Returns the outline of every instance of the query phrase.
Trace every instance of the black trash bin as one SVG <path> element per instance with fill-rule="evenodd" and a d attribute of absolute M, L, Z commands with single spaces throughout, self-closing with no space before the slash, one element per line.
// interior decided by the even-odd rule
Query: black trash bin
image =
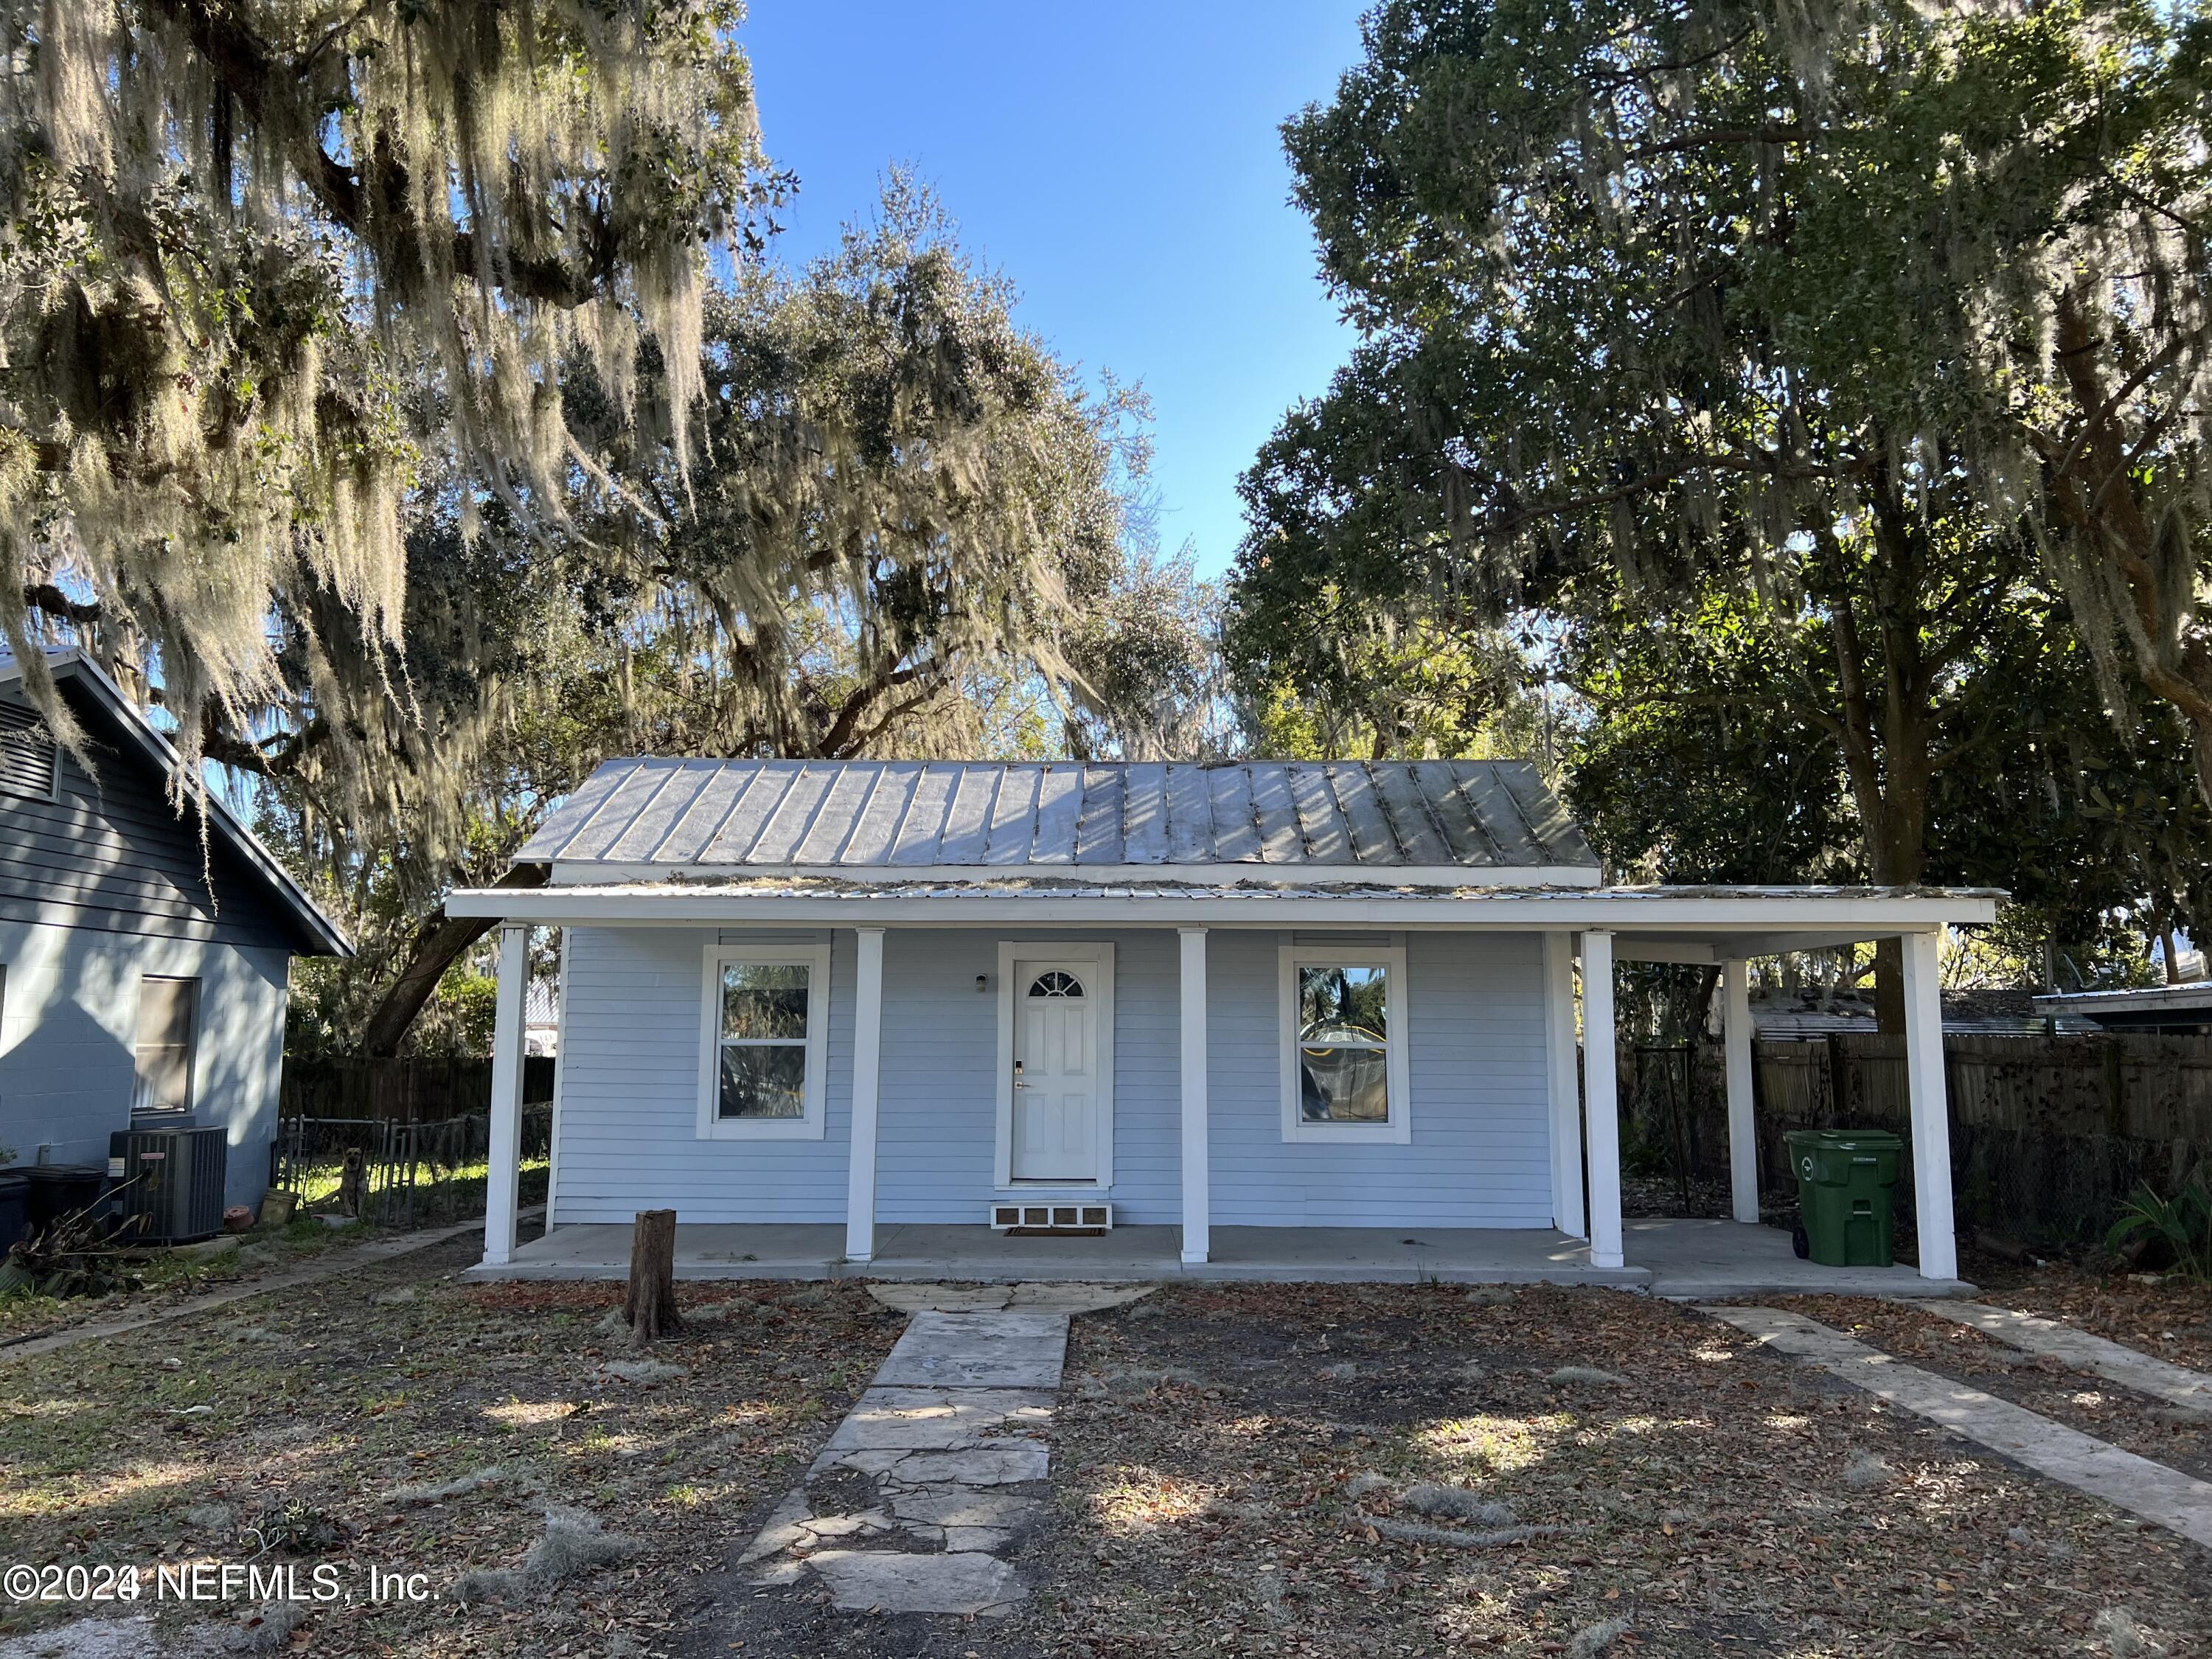
<path fill-rule="evenodd" d="M 0 1255 L 25 1237 L 29 1228 L 28 1197 L 31 1182 L 27 1173 L 15 1170 L 0 1170 Z"/>
<path fill-rule="evenodd" d="M 107 1170 L 103 1166 L 58 1164 L 30 1165 L 21 1171 L 28 1177 L 27 1207 L 29 1225 L 33 1231 L 41 1231 L 58 1218 L 97 1205 L 107 1183 Z"/>

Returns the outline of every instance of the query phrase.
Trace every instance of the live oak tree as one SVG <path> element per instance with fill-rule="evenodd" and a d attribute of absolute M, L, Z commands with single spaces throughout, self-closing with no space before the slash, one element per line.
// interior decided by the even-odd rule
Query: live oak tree
<path fill-rule="evenodd" d="M 325 799 L 368 832 L 437 841 L 461 830 L 408 768 L 424 757 L 465 767 L 477 757 L 452 730 L 396 763 L 380 742 L 391 722 L 352 718 L 405 679 L 409 503 L 437 490 L 465 527 L 491 502 L 528 535 L 562 528 L 580 483 L 606 483 L 604 431 L 585 439 L 568 421 L 564 385 L 586 362 L 604 391 L 607 429 L 657 434 L 684 461 L 704 389 L 697 368 L 710 253 L 741 248 L 767 194 L 733 0 L 12 0 L 0 7 L 0 638 L 26 654 L 27 686 L 66 736 L 70 726 L 31 647 L 60 630 L 169 707 L 188 761 L 210 748 L 237 764 L 288 764 L 312 748 Z"/>
<path fill-rule="evenodd" d="M 2000 927 L 2041 983 L 2073 989 L 2082 973 L 2138 966 L 2161 930 L 2203 928 L 2212 879 L 2202 850 L 2212 838 L 2212 816 L 2197 795 L 2186 739 L 2155 721 L 2123 746 L 2102 715 L 2096 676 L 2051 583 L 2025 584 L 1954 665 L 1935 708 L 1945 763 L 1932 774 L 1925 842 L 1929 878 L 1955 884 L 2002 887 L 2012 895 Z M 1769 613 L 1711 598 L 1693 611 L 1657 617 L 1627 604 L 1577 618 L 1561 637 L 1556 670 L 1583 701 L 1584 714 L 1571 725 L 1565 784 L 1578 817 L 1613 868 L 1634 878 L 1698 882 L 1863 881 L 1867 866 L 1840 740 L 1824 714 L 1837 701 L 1831 653 L 1818 638 L 1799 639 Z M 1818 619 L 1796 625 L 1817 635 Z"/>
<path fill-rule="evenodd" d="M 1327 397 L 1291 414 L 1253 470 L 1254 530 L 1237 574 L 1244 612 L 1288 640 L 1322 586 L 1428 617 L 1480 622 L 1607 583 L 1631 604 L 1684 605 L 1716 592 L 1820 623 L 1839 697 L 1833 708 L 1875 881 L 1910 882 L 1923 874 L 1936 703 L 1954 659 L 2014 591 L 2003 559 L 2035 557 L 2060 574 L 2116 713 L 2132 726 L 2140 686 L 2195 722 L 2192 686 L 2212 682 L 2197 613 L 2206 567 L 2195 510 L 2203 489 L 2202 26 L 2191 9 L 2083 3 L 2024 9 L 1571 4 L 1560 0 L 1392 0 L 1367 20 L 1365 61 L 1285 130 L 1300 200 L 1316 221 L 1326 274 L 1369 337 Z"/>
<path fill-rule="evenodd" d="M 560 531 L 532 541 L 492 507 L 473 544 L 433 522 L 410 538 L 422 582 L 410 630 L 424 682 L 409 700 L 440 709 L 475 697 L 472 662 L 495 664 L 501 726 L 459 799 L 467 832 L 442 846 L 361 842 L 331 823 L 311 850 L 377 943 L 360 965 L 325 971 L 332 1030 L 352 1030 L 369 1053 L 394 1053 L 442 976 L 485 930 L 433 902 L 449 881 L 540 881 L 543 871 L 507 864 L 545 809 L 609 755 L 651 754 L 799 758 L 966 756 L 988 751 L 1009 702 L 1035 709 L 1040 742 L 1095 754 L 1182 754 L 1200 741 L 1211 697 L 1210 608 L 1185 562 L 1149 556 L 1137 501 L 1146 465 L 1142 398 L 1128 388 L 1091 389 L 1013 319 L 1012 289 L 975 267 L 928 191 L 894 176 L 880 210 L 799 271 L 764 264 L 707 297 L 702 402 L 687 461 L 672 437 L 623 426 L 587 369 L 571 375 L 565 421 L 605 453 L 621 493 L 580 492 Z M 294 845 L 316 811 L 311 782 L 298 775 L 280 838 Z"/>

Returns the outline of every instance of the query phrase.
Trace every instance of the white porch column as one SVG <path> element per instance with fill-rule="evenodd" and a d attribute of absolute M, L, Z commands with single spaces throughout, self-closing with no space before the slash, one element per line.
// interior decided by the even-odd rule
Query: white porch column
<path fill-rule="evenodd" d="M 1182 1234 L 1181 1259 L 1185 1263 L 1206 1262 L 1210 1251 L 1210 1200 L 1207 1030 L 1208 1007 L 1205 928 L 1191 927 L 1179 930 L 1180 955 Z"/>
<path fill-rule="evenodd" d="M 865 1263 L 872 1259 L 876 1188 L 884 929 L 881 927 L 858 928 L 858 962 L 855 986 L 852 1125 L 848 1158 L 848 1197 L 845 1256 L 850 1261 Z"/>
<path fill-rule="evenodd" d="M 1739 957 L 1723 960 L 1723 1042 L 1732 1211 L 1735 1221 L 1755 1224 L 1759 1220 L 1757 1142 L 1754 1106 L 1753 1030 L 1748 1003 L 1748 962 Z"/>
<path fill-rule="evenodd" d="M 505 924 L 501 927 L 489 1130 L 484 1264 L 496 1267 L 510 1262 L 516 1244 L 521 1103 L 523 1089 L 528 967 L 526 925 Z"/>
<path fill-rule="evenodd" d="M 1906 1059 L 1911 1157 L 1915 1187 L 1921 1275 L 1928 1279 L 1953 1279 L 1958 1276 L 1949 1134 L 1947 1079 L 1942 1042 L 1939 971 L 1940 932 L 1906 933 L 1903 939 Z"/>
<path fill-rule="evenodd" d="M 1553 1216 L 1555 1227 L 1572 1237 L 1587 1237 L 1583 1194 L 1583 1139 L 1575 1012 L 1571 934 L 1549 931 L 1543 935 L 1545 1011 L 1551 1128 Z"/>
<path fill-rule="evenodd" d="M 1609 932 L 1584 932 L 1582 943 L 1583 1064 L 1588 1146 L 1589 1261 L 1597 1268 L 1624 1266 L 1620 1188 L 1620 1138 L 1614 1002 L 1613 937 Z"/>

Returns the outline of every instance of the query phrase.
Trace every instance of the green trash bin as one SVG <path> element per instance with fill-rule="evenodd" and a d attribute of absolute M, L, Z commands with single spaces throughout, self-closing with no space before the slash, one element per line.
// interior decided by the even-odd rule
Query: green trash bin
<path fill-rule="evenodd" d="M 1800 1205 L 1799 1254 L 1825 1266 L 1892 1266 L 1893 1195 L 1903 1142 L 1898 1135 L 1880 1130 L 1799 1130 L 1784 1136 L 1798 1186 Z"/>

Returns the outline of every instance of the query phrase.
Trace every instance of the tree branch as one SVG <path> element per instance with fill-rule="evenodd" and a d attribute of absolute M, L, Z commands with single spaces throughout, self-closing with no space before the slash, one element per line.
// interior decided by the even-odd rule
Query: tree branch
<path fill-rule="evenodd" d="M 444 973 L 477 939 L 498 924 L 498 918 L 453 918 L 441 905 L 420 922 L 410 942 L 406 960 L 363 1029 L 361 1048 L 368 1056 L 384 1058 L 396 1056 L 410 1027 L 434 992 Z M 539 863 L 514 866 L 492 885 L 504 889 L 532 889 L 544 886 L 550 879 L 550 866 Z"/>

